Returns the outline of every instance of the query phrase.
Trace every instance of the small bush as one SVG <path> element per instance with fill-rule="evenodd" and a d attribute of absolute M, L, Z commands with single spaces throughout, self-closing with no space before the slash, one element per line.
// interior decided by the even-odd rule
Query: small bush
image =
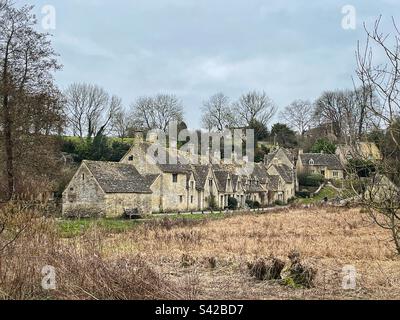
<path fill-rule="evenodd" d="M 302 198 L 310 198 L 311 196 L 311 192 L 307 190 L 304 190 L 296 192 L 296 196 Z"/>
<path fill-rule="evenodd" d="M 294 288 L 313 288 L 315 278 L 317 271 L 313 268 L 302 263 L 301 264 L 300 254 L 296 251 L 292 251 L 288 257 L 290 259 L 291 263 L 289 267 L 285 268 L 282 273 L 283 279 L 283 283 Z"/>
<path fill-rule="evenodd" d="M 274 203 L 274 205 L 279 206 L 283 206 L 284 205 L 283 201 L 279 200 L 276 200 Z"/>
<path fill-rule="evenodd" d="M 246 202 L 245 202 L 247 206 L 251 209 L 256 209 L 261 207 L 261 205 L 258 201 L 246 200 Z"/>
<path fill-rule="evenodd" d="M 228 199 L 228 206 L 229 210 L 236 210 L 238 207 L 238 200 L 236 198 L 230 197 Z"/>
<path fill-rule="evenodd" d="M 278 259 L 274 258 L 265 259 L 261 258 L 253 262 L 247 263 L 250 274 L 250 276 L 254 277 L 259 280 L 278 280 L 281 278 L 280 275 L 284 267 L 284 262 Z"/>
<path fill-rule="evenodd" d="M 318 187 L 323 183 L 325 179 L 323 178 L 325 177 L 320 174 L 309 174 L 311 175 L 305 174 L 301 174 L 303 175 L 299 175 L 299 184 L 302 186 Z"/>

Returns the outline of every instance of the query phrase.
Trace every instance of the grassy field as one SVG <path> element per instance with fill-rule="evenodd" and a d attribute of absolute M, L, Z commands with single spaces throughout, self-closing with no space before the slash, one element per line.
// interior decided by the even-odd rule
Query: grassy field
<path fill-rule="evenodd" d="M 26 212 L 9 214 L 8 232 L 0 235 L 0 245 L 9 242 L 15 232 L 18 236 L 2 254 L 2 263 L 0 267 L 0 298 L 11 299 L 332 299 L 400 299 L 400 261 L 390 240 L 390 233 L 371 223 L 368 217 L 358 209 L 330 208 L 315 208 L 305 209 L 291 208 L 265 214 L 248 213 L 225 216 L 221 214 L 184 216 L 172 215 L 167 218 L 153 217 L 145 221 L 132 221 L 112 219 L 86 220 L 57 220 L 29 217 Z M 281 281 L 259 280 L 249 271 L 249 265 L 261 258 L 267 260 L 273 257 L 289 264 L 289 254 L 294 250 L 299 253 L 303 265 L 314 269 L 317 273 L 312 287 L 289 286 Z M 39 285 L 42 281 L 41 268 L 46 265 L 54 266 L 57 274 L 57 290 L 44 292 Z M 355 290 L 346 290 L 342 287 L 344 266 L 352 265 L 357 271 Z"/>
<path fill-rule="evenodd" d="M 296 201 L 300 204 L 305 204 L 318 203 L 322 202 L 325 198 L 328 198 L 328 200 L 331 200 L 339 196 L 339 194 L 334 188 L 328 187 L 324 187 L 317 195 L 312 198 L 300 198 Z"/>
<path fill-rule="evenodd" d="M 101 230 L 102 232 L 114 234 L 127 232 L 133 230 L 141 224 L 150 222 L 148 221 L 161 222 L 164 220 L 170 220 L 173 222 L 177 220 L 185 222 L 186 221 L 198 221 L 222 219 L 227 216 L 223 213 L 216 213 L 204 215 L 198 214 L 188 215 L 170 214 L 165 216 L 161 215 L 156 215 L 150 216 L 145 219 L 133 220 L 128 220 L 117 218 L 82 219 L 59 219 L 57 222 L 57 227 L 60 237 L 65 238 L 72 238 L 84 235 L 89 230 L 95 228 Z"/>
<path fill-rule="evenodd" d="M 251 214 L 231 217 L 226 219 L 198 221 L 193 223 L 160 224 L 154 227 L 143 225 L 125 234 L 118 234 L 108 237 L 104 244 L 104 253 L 111 259 L 138 254 L 147 261 L 159 272 L 173 282 L 182 282 L 189 283 L 197 298 L 230 299 L 362 299 L 389 298 L 400 299 L 400 259 L 395 254 L 394 249 L 389 241 L 390 235 L 369 222 L 359 209 L 346 210 L 338 209 L 317 209 L 308 211 L 296 210 L 274 214 L 260 215 Z M 293 250 L 300 252 L 302 259 L 317 270 L 315 287 L 310 289 L 293 289 L 273 282 L 256 280 L 249 275 L 247 263 L 258 258 L 273 256 L 286 261 L 288 254 Z M 343 276 L 342 269 L 346 265 L 353 265 L 357 271 L 357 286 L 355 290 L 343 290 L 342 285 Z M 215 266 L 210 268 L 210 260 L 216 261 Z"/>

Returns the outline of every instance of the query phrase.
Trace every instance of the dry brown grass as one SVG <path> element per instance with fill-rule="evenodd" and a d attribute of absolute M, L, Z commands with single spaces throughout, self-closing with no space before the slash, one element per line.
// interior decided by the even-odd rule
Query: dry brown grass
<path fill-rule="evenodd" d="M 227 299 L 374 299 L 382 298 L 400 299 L 400 260 L 390 242 L 390 234 L 374 225 L 357 209 L 295 209 L 262 215 L 251 214 L 232 216 L 219 220 L 189 222 L 175 221 L 162 221 L 143 224 L 133 230 L 120 234 L 113 234 L 94 227 L 79 237 L 61 240 L 55 230 L 53 221 L 35 216 L 16 214 L 8 223 L 8 231 L 0 235 L 0 244 L 13 237 L 22 227 L 27 225 L 16 241 L 0 254 L 0 298 L 7 299 Z M 299 252 L 304 263 L 317 271 L 314 287 L 309 289 L 294 289 L 274 281 L 259 281 L 249 273 L 249 262 L 274 258 L 289 263 L 288 255 L 293 251 Z M 43 291 L 40 286 L 42 276 L 39 271 L 46 264 L 57 268 L 57 291 Z M 356 289 L 349 291 L 342 289 L 342 268 L 346 265 L 354 265 L 358 273 Z"/>
<path fill-rule="evenodd" d="M 54 223 L 51 219 L 44 218 L 33 208 L 10 205 L 0 209 L 0 299 L 24 300 L 33 299 L 134 299 L 179 299 L 190 298 L 192 294 L 184 284 L 177 284 L 167 281 L 144 260 L 136 255 L 131 255 L 118 259 L 108 259 L 104 256 L 102 248 L 105 235 L 94 230 L 90 230 L 82 237 L 73 241 L 66 242 L 60 238 Z M 42 269 L 45 265 L 55 267 L 56 275 L 56 290 L 43 290 L 42 285 Z"/>
<path fill-rule="evenodd" d="M 191 280 L 196 283 L 197 298 L 230 299 L 325 299 L 333 298 L 344 299 L 370 299 L 381 298 L 400 299 L 400 262 L 390 241 L 390 234 L 369 222 L 359 209 L 329 209 L 294 209 L 286 212 L 262 215 L 242 215 L 192 226 L 141 226 L 136 231 L 111 237 L 106 241 L 104 249 L 107 255 L 113 259 L 138 254 L 173 281 Z M 249 275 L 247 263 L 256 259 L 271 256 L 288 262 L 288 254 L 293 250 L 300 252 L 302 259 L 318 271 L 314 289 L 292 289 L 269 281 L 257 281 Z M 342 289 L 342 268 L 346 265 L 354 265 L 358 273 L 356 290 L 347 291 Z M 191 263 L 182 264 L 182 257 Z M 210 267 L 210 258 L 213 262 L 214 267 Z"/>

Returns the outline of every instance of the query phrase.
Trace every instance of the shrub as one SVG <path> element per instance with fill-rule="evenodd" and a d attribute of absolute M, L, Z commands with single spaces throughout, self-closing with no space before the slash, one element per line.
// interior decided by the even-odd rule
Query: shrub
<path fill-rule="evenodd" d="M 301 198 L 310 198 L 311 196 L 311 192 L 307 190 L 301 190 L 303 191 L 296 192 L 296 196 L 300 197 Z"/>
<path fill-rule="evenodd" d="M 335 154 L 336 148 L 337 148 L 335 144 L 326 139 L 318 139 L 315 143 L 311 149 L 311 152 L 315 153 L 319 153 L 323 152 L 327 154 Z"/>
<path fill-rule="evenodd" d="M 257 209 L 261 207 L 261 205 L 258 201 L 246 200 L 246 202 L 245 202 L 247 206 L 251 209 Z"/>
<path fill-rule="evenodd" d="M 299 175 L 299 184 L 303 186 L 318 187 L 325 181 L 324 176 L 323 176 L 319 174 L 309 174 L 311 175 L 305 174 L 301 174 L 303 175 Z"/>
<path fill-rule="evenodd" d="M 261 258 L 253 262 L 247 264 L 249 270 L 250 276 L 254 277 L 259 280 L 277 280 L 281 278 L 280 274 L 284 267 L 284 262 L 278 259 L 274 258 L 265 259 Z"/>
<path fill-rule="evenodd" d="M 238 207 L 238 200 L 236 198 L 230 197 L 228 199 L 228 208 L 231 210 L 236 210 Z"/>
<path fill-rule="evenodd" d="M 283 201 L 279 200 L 277 200 L 273 203 L 277 206 L 283 206 L 284 205 Z"/>
<path fill-rule="evenodd" d="M 288 256 L 291 262 L 290 266 L 286 268 L 282 271 L 283 279 L 283 283 L 294 288 L 309 288 L 313 287 L 314 282 L 317 271 L 313 268 L 302 263 L 301 264 L 300 254 L 296 251 L 292 251 Z"/>

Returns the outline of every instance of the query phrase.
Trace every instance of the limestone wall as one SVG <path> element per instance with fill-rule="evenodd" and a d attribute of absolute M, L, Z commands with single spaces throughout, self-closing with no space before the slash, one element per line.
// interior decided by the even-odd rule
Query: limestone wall
<path fill-rule="evenodd" d="M 104 200 L 105 194 L 87 168 L 86 165 L 82 164 L 64 192 L 62 202 L 62 211 L 63 215 L 78 215 L 82 214 L 84 215 L 90 213 L 90 215 L 102 215 L 106 214 L 106 209 L 104 205 Z"/>

